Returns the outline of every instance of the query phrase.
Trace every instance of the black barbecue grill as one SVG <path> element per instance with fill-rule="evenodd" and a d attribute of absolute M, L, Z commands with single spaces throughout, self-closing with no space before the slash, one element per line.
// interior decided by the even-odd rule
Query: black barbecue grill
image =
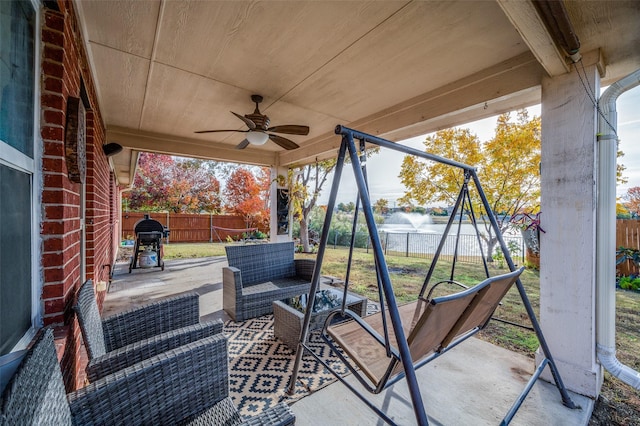
<path fill-rule="evenodd" d="M 129 273 L 134 269 L 138 268 L 140 263 L 139 261 L 140 255 L 150 254 L 155 253 L 156 261 L 154 267 L 159 267 L 164 271 L 164 263 L 162 259 L 163 250 L 162 245 L 162 239 L 168 237 L 169 230 L 156 220 L 150 219 L 149 215 L 145 215 L 144 219 L 139 220 L 134 227 L 134 232 L 136 235 L 136 240 L 134 248 L 134 252 L 129 267 Z"/>

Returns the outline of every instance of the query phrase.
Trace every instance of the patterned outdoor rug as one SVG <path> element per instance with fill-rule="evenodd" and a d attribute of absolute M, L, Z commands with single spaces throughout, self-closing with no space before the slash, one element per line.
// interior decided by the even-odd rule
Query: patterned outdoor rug
<path fill-rule="evenodd" d="M 268 315 L 238 323 L 231 321 L 225 322 L 224 331 L 228 338 L 230 379 L 230 395 L 242 415 L 254 415 L 282 401 L 293 402 L 333 382 L 337 379 L 309 354 L 303 356 L 294 395 L 288 395 L 286 391 L 295 361 L 295 354 L 282 342 L 273 336 L 273 315 Z M 329 365 L 343 375 L 348 370 L 322 340 L 318 330 L 310 333 L 310 347 Z"/>

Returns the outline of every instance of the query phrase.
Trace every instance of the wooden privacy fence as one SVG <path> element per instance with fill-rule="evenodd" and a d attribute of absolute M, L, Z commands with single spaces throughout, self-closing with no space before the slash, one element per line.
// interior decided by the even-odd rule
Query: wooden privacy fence
<path fill-rule="evenodd" d="M 640 250 L 640 220 L 634 219 L 617 219 L 616 224 L 616 249 L 620 247 L 635 249 Z M 621 275 L 629 275 L 633 274 L 638 275 L 639 271 L 637 266 L 629 260 L 617 265 L 617 272 Z"/>
<path fill-rule="evenodd" d="M 241 238 L 246 226 L 242 217 L 231 215 L 197 214 L 187 214 L 152 212 L 122 212 L 122 240 L 135 239 L 134 227 L 137 222 L 144 218 L 145 214 L 149 214 L 150 218 L 159 222 L 170 230 L 170 234 L 167 242 L 219 242 L 219 238 L 224 242 L 228 236 L 234 239 Z M 269 231 L 260 229 L 263 233 Z"/>

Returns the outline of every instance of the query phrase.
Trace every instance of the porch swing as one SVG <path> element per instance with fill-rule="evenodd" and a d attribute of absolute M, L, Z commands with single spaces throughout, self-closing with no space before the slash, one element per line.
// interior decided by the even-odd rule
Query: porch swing
<path fill-rule="evenodd" d="M 338 189 L 347 152 L 351 161 L 358 188 L 351 243 L 344 286 L 345 297 L 348 287 L 357 218 L 361 202 L 373 250 L 380 305 L 379 312 L 364 318 L 346 308 L 344 303 L 329 314 L 322 330 L 322 337 L 363 387 L 371 393 L 379 393 L 402 378 L 406 378 L 417 422 L 422 426 L 428 423 L 416 375 L 416 370 L 474 335 L 488 324 L 495 310 L 506 293 L 515 284 L 539 341 L 544 357 L 501 423 L 508 424 L 547 365 L 548 364 L 564 405 L 570 408 L 577 408 L 569 396 L 554 362 L 523 286 L 519 279 L 524 268 L 516 269 L 473 167 L 452 160 L 426 153 L 338 125 L 336 131 L 342 138 L 310 290 L 308 306 L 313 306 L 321 270 Z M 417 300 L 401 306 L 397 304 L 383 250 L 374 219 L 372 206 L 368 191 L 364 151 L 366 142 L 458 168 L 464 172 L 464 181 Z M 463 214 L 468 215 L 475 230 L 486 279 L 470 288 L 454 280 Z M 482 246 L 469 190 L 471 180 L 475 187 L 511 272 L 491 277 Z M 309 309 L 305 315 L 298 350 L 288 391 L 293 393 L 303 354 L 307 352 L 316 358 L 385 422 L 395 424 L 392 420 L 355 387 L 343 379 L 341 375 L 320 359 L 307 345 L 311 313 Z M 434 284 L 425 296 L 437 264 L 457 217 L 458 222 L 451 269 L 449 279 Z M 456 293 L 432 298 L 435 288 L 446 283 L 464 288 Z M 354 140 L 359 139 L 360 159 Z"/>
<path fill-rule="evenodd" d="M 416 301 L 398 306 L 400 315 L 414 365 L 416 369 L 452 348 L 485 327 L 501 300 L 518 278 L 524 268 L 496 277 L 491 277 L 479 236 L 478 227 L 468 188 L 470 174 L 465 172 L 464 181 L 418 297 Z M 322 335 L 325 341 L 368 391 L 377 394 L 403 377 L 404 372 L 398 350 L 392 346 L 396 339 L 388 326 L 388 309 L 384 309 L 384 294 L 380 294 L 381 310 L 376 314 L 363 318 L 346 310 L 336 310 L 329 315 Z M 479 252 L 487 279 L 471 288 L 454 280 L 463 218 L 465 212 L 469 217 L 478 239 Z M 434 284 L 426 295 L 436 265 L 447 239 L 449 232 L 456 218 L 458 222 L 449 279 Z M 465 289 L 451 296 L 432 298 L 432 294 L 440 285 L 451 284 Z M 355 320 L 345 323 L 332 321 L 338 315 Z M 349 286 L 346 279 L 345 289 Z"/>

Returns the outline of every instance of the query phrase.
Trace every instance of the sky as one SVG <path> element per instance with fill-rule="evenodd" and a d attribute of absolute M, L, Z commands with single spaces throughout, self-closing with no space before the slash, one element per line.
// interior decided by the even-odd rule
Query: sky
<path fill-rule="evenodd" d="M 623 151 L 625 155 L 618 159 L 618 164 L 622 163 L 626 168 L 623 174 L 629 181 L 623 185 L 618 185 L 617 192 L 618 197 L 624 196 L 630 187 L 640 186 L 640 85 L 620 96 L 617 100 L 619 149 Z M 399 152 L 387 149 L 381 149 L 380 153 L 374 155 L 367 160 L 367 169 L 371 198 L 373 202 L 382 198 L 389 200 L 389 207 L 394 207 L 398 198 L 404 194 L 404 188 L 398 176 L 404 154 Z M 346 164 L 344 168 L 337 199 L 337 203 L 355 202 L 357 193 L 356 186 L 350 164 Z M 478 136 L 481 141 L 486 141 L 493 137 L 497 120 L 497 116 L 462 125 L 461 128 L 468 128 Z M 420 150 L 424 150 L 423 142 L 427 135 L 425 135 L 398 142 Z M 319 199 L 319 205 L 327 204 L 333 176 L 325 184 Z M 530 117 L 540 115 L 540 104 L 527 109 Z"/>

